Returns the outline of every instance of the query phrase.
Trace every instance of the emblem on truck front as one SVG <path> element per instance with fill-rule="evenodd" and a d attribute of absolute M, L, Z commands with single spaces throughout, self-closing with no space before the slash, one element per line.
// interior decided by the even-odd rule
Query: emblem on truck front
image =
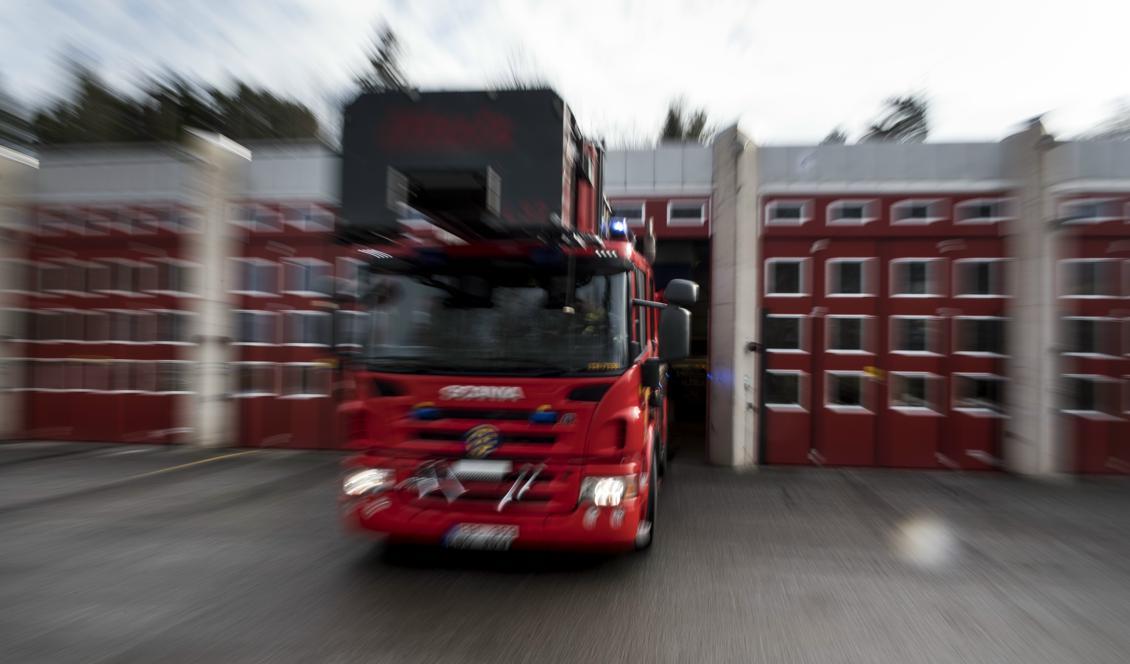
<path fill-rule="evenodd" d="M 439 398 L 443 400 L 481 400 L 504 401 L 517 401 L 525 398 L 522 388 L 515 386 L 488 386 L 466 385 L 449 385 L 439 389 Z"/>
<path fill-rule="evenodd" d="M 467 456 L 478 459 L 490 455 L 500 445 L 500 434 L 497 428 L 488 424 L 481 424 L 469 429 L 464 436 L 464 443 Z"/>

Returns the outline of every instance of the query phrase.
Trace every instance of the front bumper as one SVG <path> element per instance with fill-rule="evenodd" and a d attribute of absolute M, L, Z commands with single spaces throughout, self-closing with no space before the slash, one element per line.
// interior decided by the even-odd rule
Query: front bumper
<path fill-rule="evenodd" d="M 640 518 L 642 498 L 625 499 L 618 508 L 596 507 L 595 519 L 589 514 L 591 505 L 585 504 L 566 514 L 492 513 L 423 508 L 401 503 L 385 495 L 380 494 L 353 499 L 342 499 L 342 517 L 346 529 L 355 532 L 386 534 L 395 541 L 442 544 L 446 534 L 459 524 L 513 525 L 518 527 L 518 534 L 510 547 L 518 549 L 608 550 L 629 550 L 633 548 Z M 620 519 L 614 518 L 616 510 L 623 510 Z"/>

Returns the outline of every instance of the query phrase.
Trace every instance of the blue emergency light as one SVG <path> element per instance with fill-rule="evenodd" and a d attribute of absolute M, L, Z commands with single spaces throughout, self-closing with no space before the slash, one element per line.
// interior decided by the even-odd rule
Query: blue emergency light
<path fill-rule="evenodd" d="M 416 420 L 427 421 L 432 421 L 440 419 L 440 409 L 433 406 L 416 406 L 410 413 L 411 417 Z"/>
<path fill-rule="evenodd" d="M 556 423 L 558 415 L 555 411 L 536 411 L 530 415 L 530 422 L 536 424 L 552 424 Z"/>
<path fill-rule="evenodd" d="M 627 219 L 620 217 L 614 217 L 609 220 L 608 231 L 610 237 L 622 239 L 627 237 L 628 233 Z"/>

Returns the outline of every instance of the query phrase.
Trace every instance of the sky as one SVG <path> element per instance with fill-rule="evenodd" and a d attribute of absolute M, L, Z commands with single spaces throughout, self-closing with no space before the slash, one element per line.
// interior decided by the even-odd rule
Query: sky
<path fill-rule="evenodd" d="M 909 92 L 923 92 L 931 102 L 931 141 L 997 140 L 1038 114 L 1055 134 L 1069 136 L 1090 130 L 1130 98 L 1123 48 L 1130 17 L 1130 3 L 1119 0 L 851 0 L 445 0 L 0 0 L 0 86 L 30 108 L 65 92 L 68 80 L 63 62 L 69 57 L 88 60 L 110 84 L 131 92 L 147 76 L 172 71 L 221 87 L 238 78 L 304 101 L 332 124 L 337 103 L 348 95 L 377 22 L 385 21 L 401 36 L 404 68 L 411 82 L 421 88 L 472 88 L 497 84 L 514 72 L 547 80 L 572 105 L 586 131 L 619 145 L 650 141 L 657 134 L 669 101 L 682 97 L 691 107 L 704 107 L 717 128 L 736 123 L 761 144 L 816 143 L 838 125 L 854 140 L 878 113 L 885 98 Z"/>

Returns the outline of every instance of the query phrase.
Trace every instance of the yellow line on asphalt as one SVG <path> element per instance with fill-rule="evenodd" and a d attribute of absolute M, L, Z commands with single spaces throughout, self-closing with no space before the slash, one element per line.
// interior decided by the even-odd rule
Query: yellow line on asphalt
<path fill-rule="evenodd" d="M 128 481 L 158 475 L 212 462 L 221 460 L 243 456 L 255 453 L 257 450 L 244 450 L 246 451 L 237 452 L 211 457 L 204 459 L 177 465 L 157 470 L 126 477 L 123 481 Z"/>

